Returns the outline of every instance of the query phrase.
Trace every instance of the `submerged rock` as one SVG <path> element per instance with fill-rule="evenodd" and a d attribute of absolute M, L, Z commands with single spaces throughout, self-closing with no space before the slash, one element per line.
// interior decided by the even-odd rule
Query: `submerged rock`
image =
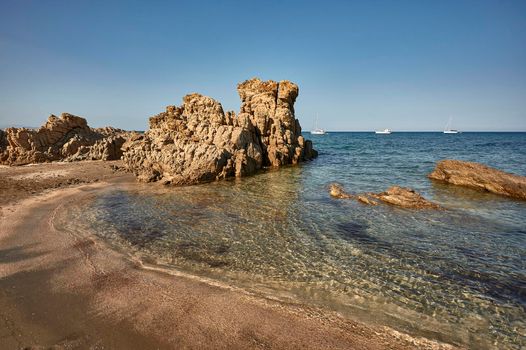
<path fill-rule="evenodd" d="M 386 203 L 406 208 L 423 209 L 437 209 L 441 207 L 434 202 L 429 201 L 419 194 L 412 189 L 397 186 L 393 186 L 384 192 L 376 194 L 369 195 L 380 200 Z"/>
<path fill-rule="evenodd" d="M 312 147 L 312 143 L 301 136 L 301 128 L 294 114 L 293 104 L 298 94 L 298 86 L 288 81 L 275 82 L 252 79 L 238 85 L 238 91 L 242 101 L 240 114 L 236 116 L 234 112 L 224 112 L 221 104 L 214 99 L 195 93 L 184 96 L 182 106 L 168 106 L 164 112 L 149 119 L 150 128 L 145 134 L 132 137 L 123 147 L 125 151 L 123 156 L 124 164 L 142 181 L 157 181 L 174 184 L 192 184 L 212 181 L 229 177 L 250 175 L 265 166 L 279 166 L 296 163 L 316 157 L 317 153 Z"/>
<path fill-rule="evenodd" d="M 70 161 L 87 159 L 98 160 L 118 160 L 122 155 L 121 147 L 127 135 L 125 131 L 109 127 L 97 129 L 93 129 L 88 126 L 86 119 L 66 113 L 62 113 L 60 118 L 53 115 L 50 116 L 45 124 L 37 130 L 26 128 L 8 128 L 0 133 L 0 164 L 19 165 L 60 160 Z"/>
<path fill-rule="evenodd" d="M 353 195 L 346 193 L 342 185 L 335 183 L 329 185 L 329 192 L 331 196 L 331 197 L 341 199 L 349 199 L 354 197 Z"/>
<path fill-rule="evenodd" d="M 342 199 L 355 199 L 364 204 L 376 206 L 381 202 L 405 208 L 420 209 L 439 209 L 440 205 L 427 200 L 412 189 L 394 186 L 384 192 L 378 193 L 366 193 L 354 195 L 347 193 L 341 185 L 333 183 L 329 187 L 330 195 L 335 198 Z"/>
<path fill-rule="evenodd" d="M 358 195 L 357 198 L 358 201 L 364 204 L 371 205 L 375 206 L 379 204 L 379 203 L 376 199 L 369 197 L 366 195 Z"/>
<path fill-rule="evenodd" d="M 428 175 L 429 178 L 453 184 L 491 192 L 497 194 L 526 200 L 526 177 L 507 173 L 487 166 L 479 163 L 455 160 L 443 160 L 438 162 L 433 172 Z"/>

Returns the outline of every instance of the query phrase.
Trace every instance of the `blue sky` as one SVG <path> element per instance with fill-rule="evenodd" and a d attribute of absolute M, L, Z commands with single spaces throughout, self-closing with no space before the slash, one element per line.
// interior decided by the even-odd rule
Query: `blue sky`
<path fill-rule="evenodd" d="M 296 114 L 305 130 L 311 129 L 317 112 L 320 126 L 330 130 L 370 130 L 388 127 L 395 130 L 441 130 L 452 115 L 455 127 L 464 130 L 526 130 L 526 1 L 241 1 L 16 1 L 0 0 L 0 126 L 15 125 L 39 126 L 52 113 L 68 112 L 86 117 L 91 126 L 111 125 L 128 129 L 147 129 L 147 118 L 164 110 L 165 105 L 180 104 L 185 93 L 198 92 L 218 99 L 226 110 L 240 110 L 236 83 L 255 76 L 266 79 L 295 81 L 301 88 L 296 105 Z"/>

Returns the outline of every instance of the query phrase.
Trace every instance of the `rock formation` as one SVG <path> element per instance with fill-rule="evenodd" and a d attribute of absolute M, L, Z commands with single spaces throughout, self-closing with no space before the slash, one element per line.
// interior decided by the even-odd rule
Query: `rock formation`
<path fill-rule="evenodd" d="M 439 205 L 429 201 L 413 190 L 409 188 L 405 188 L 397 186 L 393 186 L 384 192 L 372 195 L 373 198 L 376 198 L 386 203 L 406 208 L 425 209 L 438 209 Z"/>
<path fill-rule="evenodd" d="M 342 185 L 335 183 L 334 183 L 329 186 L 329 191 L 330 195 L 334 198 L 343 199 L 350 199 L 356 196 L 354 196 L 348 193 L 346 193 Z"/>
<path fill-rule="evenodd" d="M 8 128 L 0 133 L 0 164 L 19 165 L 38 162 L 44 162 L 60 160 L 66 160 L 70 161 L 88 159 L 112 160 L 119 159 L 122 155 L 121 147 L 125 140 L 127 133 L 119 129 L 109 127 L 97 129 L 93 129 L 88 126 L 86 119 L 66 113 L 63 113 L 59 118 L 53 115 L 50 116 L 45 124 L 37 130 L 25 128 Z"/>
<path fill-rule="evenodd" d="M 5 131 L 1 129 L 0 130 L 0 153 L 7 148 L 8 144 L 7 139 L 7 135 Z"/>
<path fill-rule="evenodd" d="M 136 135 L 125 143 L 123 159 L 127 167 L 142 181 L 160 181 L 177 185 L 207 182 L 234 176 L 243 176 L 252 174 L 266 166 L 276 167 L 288 164 L 294 164 L 316 157 L 317 153 L 312 147 L 312 143 L 301 136 L 301 128 L 294 114 L 293 106 L 298 93 L 298 86 L 288 81 L 275 82 L 252 79 L 238 85 L 238 91 L 242 102 L 240 114 L 236 116 L 234 112 L 224 112 L 220 103 L 211 98 L 196 93 L 185 96 L 181 106 L 168 106 L 164 112 L 150 118 L 148 131 L 143 135 Z"/>
<path fill-rule="evenodd" d="M 428 175 L 429 178 L 453 184 L 491 192 L 497 194 L 516 198 L 526 200 L 526 177 L 507 173 L 478 163 L 455 160 L 443 160 L 438 162 L 433 172 Z"/>
<path fill-rule="evenodd" d="M 294 104 L 299 92 L 298 86 L 288 81 L 275 82 L 271 81 L 264 82 L 258 79 L 252 79 L 238 84 L 238 92 L 242 102 L 240 113 L 238 117 L 241 120 L 249 119 L 254 129 L 256 140 L 260 144 L 263 154 L 263 166 L 279 166 L 289 164 L 296 164 L 305 158 L 310 159 L 317 155 L 312 149 L 312 143 L 301 136 L 301 127 L 294 113 Z"/>
<path fill-rule="evenodd" d="M 439 209 L 440 206 L 426 199 L 412 189 L 394 186 L 383 192 L 379 193 L 366 193 L 355 195 L 347 193 L 340 184 L 330 184 L 329 189 L 330 195 L 335 198 L 342 199 L 355 199 L 363 204 L 372 205 L 377 205 L 381 202 L 405 208 L 418 209 Z"/>

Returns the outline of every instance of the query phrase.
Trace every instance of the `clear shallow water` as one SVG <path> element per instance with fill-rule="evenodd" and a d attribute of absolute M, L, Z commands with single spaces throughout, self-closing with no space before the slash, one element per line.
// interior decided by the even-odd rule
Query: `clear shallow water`
<path fill-rule="evenodd" d="M 437 160 L 448 158 L 476 161 L 526 176 L 526 133 L 466 133 L 458 135 L 444 135 L 440 133 L 397 133 L 390 135 L 377 135 L 370 133 L 333 133 L 325 136 L 310 136 L 320 153 L 318 160 L 296 167 L 290 167 L 242 179 L 189 187 L 161 189 L 157 186 L 139 185 L 127 190 L 116 188 L 88 203 L 72 207 L 60 221 L 67 229 L 94 230 L 100 236 L 150 262 L 221 280 L 258 293 L 321 306 L 368 321 L 389 325 L 397 329 L 475 348 L 517 349 L 526 346 L 526 202 L 507 199 L 490 194 L 432 182 L 426 178 Z M 413 211 L 386 206 L 370 207 L 351 201 L 331 199 L 327 192 L 327 184 L 337 181 L 350 192 L 382 191 L 395 184 L 410 187 L 447 208 L 443 211 Z"/>

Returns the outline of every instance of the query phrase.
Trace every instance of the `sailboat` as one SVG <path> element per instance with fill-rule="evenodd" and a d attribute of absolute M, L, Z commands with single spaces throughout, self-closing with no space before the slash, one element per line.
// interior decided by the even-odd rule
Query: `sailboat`
<path fill-rule="evenodd" d="M 323 129 L 318 127 L 318 118 L 316 114 L 315 124 L 315 128 L 314 129 L 310 131 L 311 135 L 322 135 L 326 134 L 326 131 Z"/>
<path fill-rule="evenodd" d="M 450 117 L 448 123 L 447 123 L 445 128 L 443 132 L 445 134 L 457 134 L 461 132 L 459 131 L 451 128 L 452 124 L 452 117 Z"/>

